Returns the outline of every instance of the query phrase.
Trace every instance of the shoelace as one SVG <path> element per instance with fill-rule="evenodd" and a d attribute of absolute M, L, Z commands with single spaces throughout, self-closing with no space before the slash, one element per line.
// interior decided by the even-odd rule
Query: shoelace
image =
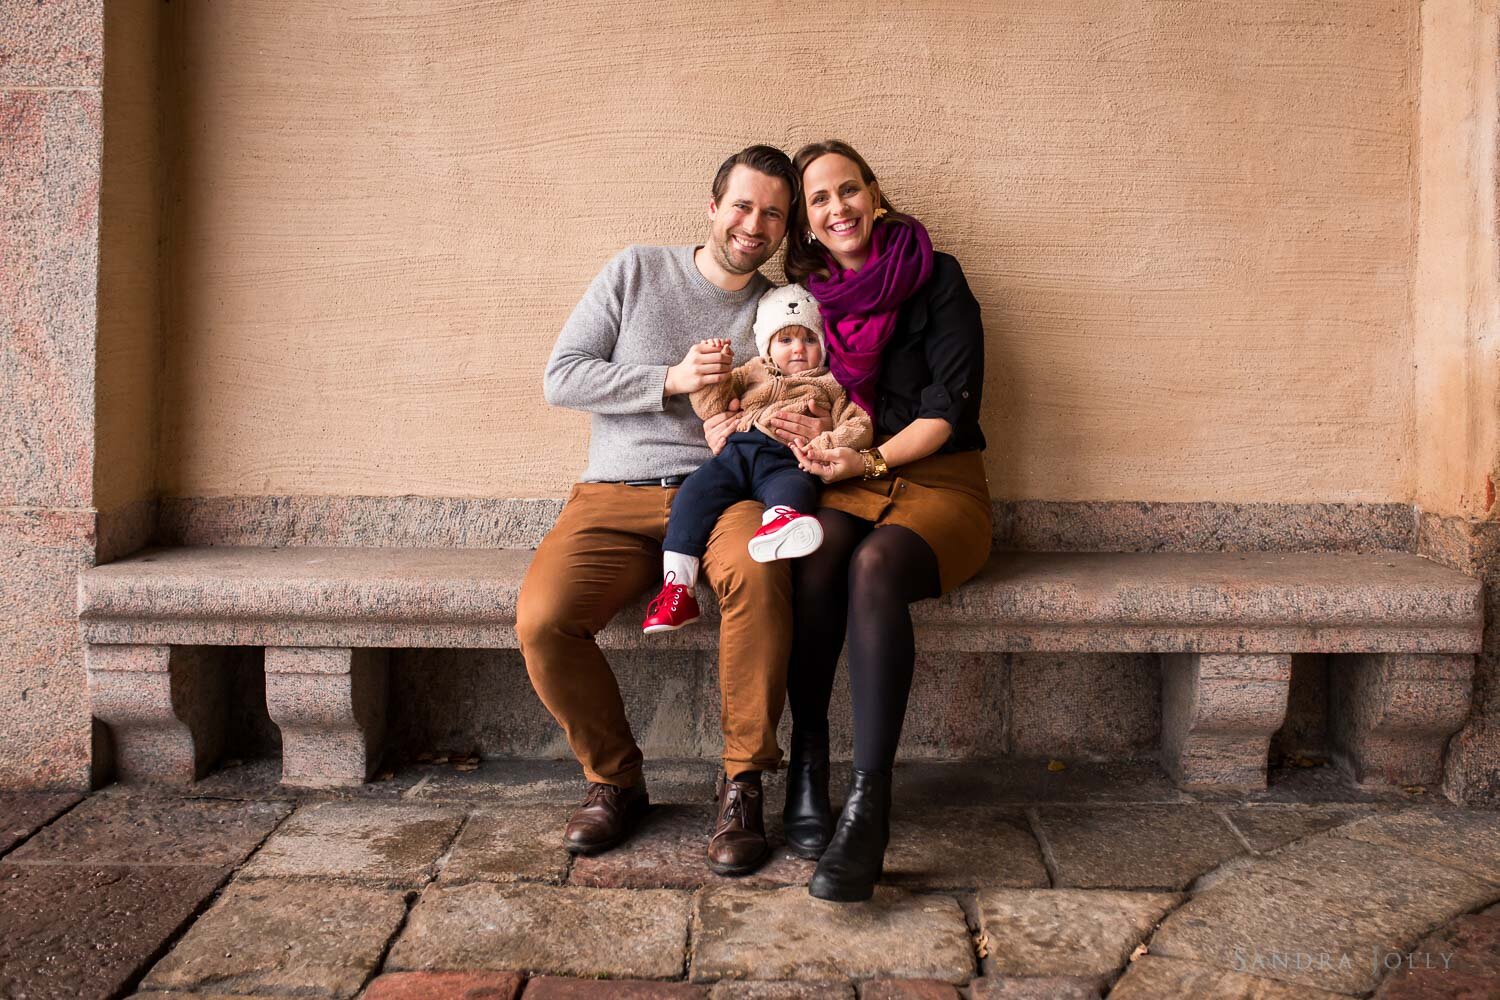
<path fill-rule="evenodd" d="M 737 785 L 732 782 L 726 782 L 726 787 L 724 793 L 725 803 L 720 818 L 720 829 L 726 828 L 732 824 L 744 827 L 747 821 L 744 799 L 745 792 Z"/>
<path fill-rule="evenodd" d="M 599 806 L 603 800 L 614 797 L 617 790 L 614 786 L 602 783 L 592 784 L 586 794 L 584 806 Z"/>
<path fill-rule="evenodd" d="M 687 589 L 685 585 L 673 583 L 675 576 L 675 572 L 669 572 L 666 576 L 662 590 L 648 605 L 647 611 L 648 617 L 658 614 L 663 604 L 670 598 L 673 611 L 679 605 L 682 595 Z"/>

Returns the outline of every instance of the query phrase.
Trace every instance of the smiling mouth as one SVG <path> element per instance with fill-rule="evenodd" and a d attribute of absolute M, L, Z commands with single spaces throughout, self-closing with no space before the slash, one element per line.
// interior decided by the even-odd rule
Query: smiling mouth
<path fill-rule="evenodd" d="M 731 236 L 732 243 L 741 250 L 747 252 L 756 252 L 765 245 L 765 241 L 746 238 L 737 234 Z"/>
<path fill-rule="evenodd" d="M 844 235 L 853 231 L 858 226 L 858 219 L 854 220 L 847 220 L 828 225 L 829 232 L 838 235 Z"/>

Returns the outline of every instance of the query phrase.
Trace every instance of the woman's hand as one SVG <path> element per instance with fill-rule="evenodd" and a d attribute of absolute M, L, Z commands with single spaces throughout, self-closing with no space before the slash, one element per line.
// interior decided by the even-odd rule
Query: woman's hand
<path fill-rule="evenodd" d="M 860 453 L 854 449 L 846 447 L 827 449 L 810 446 L 806 440 L 798 439 L 789 444 L 802 469 L 820 478 L 826 485 L 861 475 L 864 471 L 864 460 Z"/>
<path fill-rule="evenodd" d="M 789 446 L 800 439 L 804 443 L 817 437 L 818 435 L 833 430 L 834 424 L 829 408 L 815 401 L 809 408 L 809 413 L 805 415 L 782 412 L 773 415 L 767 423 L 777 438 Z"/>
<path fill-rule="evenodd" d="M 739 399 L 731 399 L 727 410 L 711 417 L 704 421 L 704 430 L 705 438 L 714 455 L 719 455 L 740 418 L 741 403 Z"/>

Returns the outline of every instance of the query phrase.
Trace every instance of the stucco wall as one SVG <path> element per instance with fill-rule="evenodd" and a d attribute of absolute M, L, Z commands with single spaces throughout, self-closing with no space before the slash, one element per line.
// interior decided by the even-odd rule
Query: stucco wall
<path fill-rule="evenodd" d="M 238 2 L 173 5 L 168 327 L 159 484 L 166 495 L 301 494 L 559 496 L 583 467 L 586 418 L 543 405 L 538 378 L 556 330 L 594 272 L 622 244 L 695 240 L 703 232 L 707 181 L 721 156 L 747 142 L 845 137 L 868 154 L 893 199 L 928 222 L 938 245 L 959 255 L 985 310 L 989 350 L 986 413 L 992 490 L 1004 498 L 1301 501 L 1411 500 L 1415 475 L 1412 318 L 1418 9 L 1414 2 L 1104 3 L 1088 0 L 995 5 L 943 2 L 832 6 L 764 2 L 736 11 L 688 0 L 617 3 Z"/>
<path fill-rule="evenodd" d="M 113 0 L 104 11 L 105 40 L 103 146 L 104 167 L 99 197 L 99 255 L 95 447 L 93 486 L 95 507 L 104 512 L 154 496 L 159 380 L 162 363 L 162 331 L 160 297 L 162 211 L 159 61 L 159 3 L 154 0 Z"/>
<path fill-rule="evenodd" d="M 1496 467 L 1500 453 L 1500 248 L 1497 244 L 1496 160 L 1500 131 L 1500 6 L 1492 0 L 1429 0 L 1423 5 L 1421 82 L 1419 232 L 1414 281 L 1418 472 L 1415 500 L 1424 510 L 1474 517 L 1495 516 Z"/>

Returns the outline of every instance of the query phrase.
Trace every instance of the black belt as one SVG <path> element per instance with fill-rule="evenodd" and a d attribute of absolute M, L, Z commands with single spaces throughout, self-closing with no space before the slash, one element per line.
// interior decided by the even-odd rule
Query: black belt
<path fill-rule="evenodd" d="M 687 475 L 676 475 L 654 479 L 623 481 L 617 481 L 621 485 L 671 488 L 680 486 L 686 479 Z"/>

